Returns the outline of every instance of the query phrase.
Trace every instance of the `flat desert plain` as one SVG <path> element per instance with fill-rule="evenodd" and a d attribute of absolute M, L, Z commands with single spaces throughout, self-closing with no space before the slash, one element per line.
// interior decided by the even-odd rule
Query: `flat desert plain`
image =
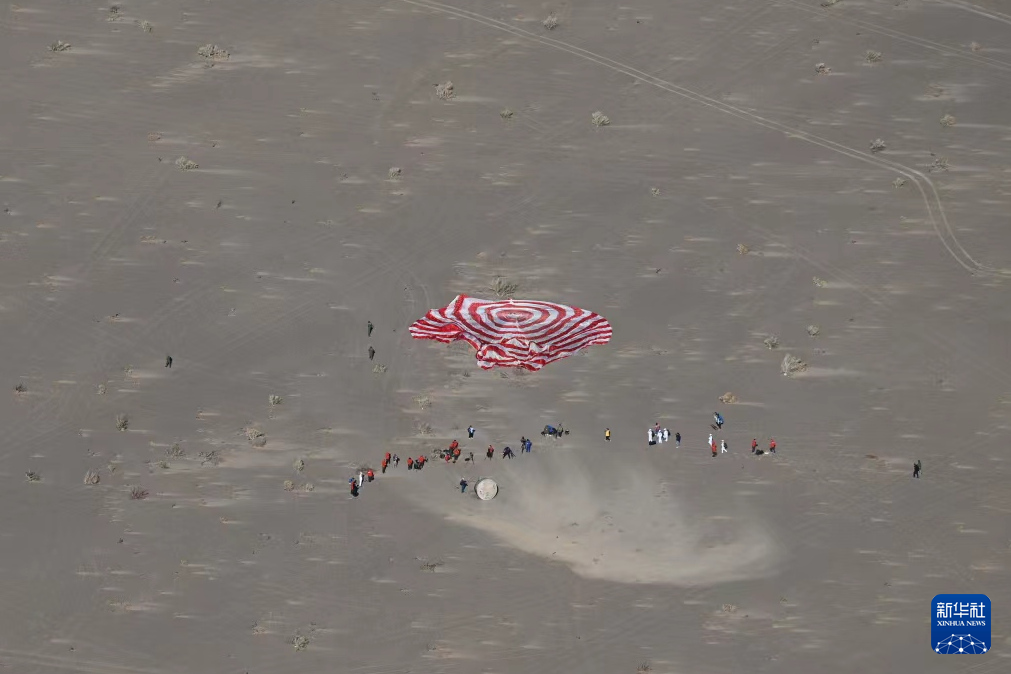
<path fill-rule="evenodd" d="M 1011 9 L 996 0 L 698 0 L 617 2 L 126 0 L 120 3 L 19 0 L 0 9 L 0 314 L 4 358 L 0 362 L 0 670 L 25 674 L 586 673 L 1008 672 L 1011 667 L 1011 302 Z M 553 301 L 594 310 L 612 322 L 614 339 L 534 372 L 479 369 L 470 346 L 410 339 L 410 323 L 459 294 Z M 960 592 L 989 594 L 995 619 L 989 654 L 952 660 L 931 651 L 931 597 Z M 478 461 L 390 469 L 351 498 L 347 479 L 392 451 L 406 459 L 456 440 Z M 500 483 L 499 497 L 482 502 L 457 487 L 484 475 Z M 712 458 L 707 442 L 713 411 L 723 413 L 728 452 Z M 486 445 L 518 447 L 520 435 L 535 438 L 532 453 L 486 460 Z M 658 422 L 684 441 L 648 447 L 647 429 Z M 750 440 L 778 442 L 777 454 L 751 455 Z M 572 430 L 557 441 L 538 434 L 550 422 Z M 784 377 L 787 355 L 804 363 Z"/>

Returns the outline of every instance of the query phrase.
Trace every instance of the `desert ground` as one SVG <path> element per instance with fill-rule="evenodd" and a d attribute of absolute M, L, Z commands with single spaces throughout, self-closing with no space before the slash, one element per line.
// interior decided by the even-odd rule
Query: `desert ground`
<path fill-rule="evenodd" d="M 494 673 L 1005 672 L 1011 668 L 1011 359 L 1009 355 L 1011 260 L 1011 8 L 996 0 L 642 0 L 638 3 L 424 0 L 313 2 L 132 0 L 116 3 L 19 0 L 0 9 L 0 318 L 3 328 L 0 476 L 0 670 L 28 674 Z M 614 339 L 534 372 L 478 369 L 471 347 L 410 339 L 408 325 L 461 293 L 491 299 L 511 295 L 584 307 L 608 317 Z M 988 593 L 996 617 L 990 654 L 951 661 L 930 651 L 930 598 L 942 592 Z M 456 440 L 479 461 L 387 472 L 352 499 L 347 478 L 391 451 L 406 459 Z M 458 481 L 493 476 L 502 490 L 492 502 L 459 493 Z M 482 458 L 486 445 L 516 447 L 521 434 L 535 438 L 533 452 L 507 461 Z M 723 413 L 729 453 L 712 458 L 706 440 L 713 411 Z M 654 422 L 683 434 L 683 446 L 645 444 Z M 778 442 L 777 455 L 752 456 L 750 439 Z M 572 433 L 554 441 L 538 434 L 545 423 L 562 423 Z M 784 377 L 787 354 L 806 365 Z"/>

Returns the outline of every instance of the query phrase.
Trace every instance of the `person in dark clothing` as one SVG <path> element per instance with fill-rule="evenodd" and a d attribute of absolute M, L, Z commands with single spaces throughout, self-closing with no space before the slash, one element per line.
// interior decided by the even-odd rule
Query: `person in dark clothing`
<path fill-rule="evenodd" d="M 493 446 L 489 445 L 489 446 L 486 452 L 486 458 L 488 459 L 492 459 L 494 455 L 494 451 L 495 451 Z"/>
<path fill-rule="evenodd" d="M 917 460 L 913 465 L 913 477 L 919 479 L 922 466 L 921 461 Z"/>
<path fill-rule="evenodd" d="M 171 368 L 173 363 L 173 358 L 169 355 L 166 356 L 165 367 L 167 368 Z"/>
<path fill-rule="evenodd" d="M 476 431 L 476 430 L 473 426 L 469 426 L 467 430 L 468 434 L 468 438 L 473 438 Z"/>
<path fill-rule="evenodd" d="M 368 321 L 367 326 L 368 337 L 369 335 L 370 337 L 373 331 L 374 327 L 371 321 Z"/>
<path fill-rule="evenodd" d="M 368 351 L 370 361 L 374 359 L 374 356 L 376 352 L 374 348 L 370 345 Z"/>
<path fill-rule="evenodd" d="M 460 485 L 461 493 L 465 493 L 468 485 L 468 483 L 466 479 L 461 479 L 459 485 Z"/>
<path fill-rule="evenodd" d="M 503 453 L 503 458 L 513 458 L 514 454 L 510 447 L 509 448 L 508 446 L 504 448 Z"/>
<path fill-rule="evenodd" d="M 678 432 L 675 433 L 676 448 L 680 448 L 681 438 L 681 434 Z"/>

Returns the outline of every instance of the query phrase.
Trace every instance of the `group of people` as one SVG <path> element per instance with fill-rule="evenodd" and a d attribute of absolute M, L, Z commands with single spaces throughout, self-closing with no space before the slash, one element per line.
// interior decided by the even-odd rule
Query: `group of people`
<path fill-rule="evenodd" d="M 648 446 L 670 442 L 671 436 L 669 429 L 663 427 L 657 422 L 654 426 L 648 429 Z M 728 445 L 725 439 L 721 439 L 718 443 L 711 432 L 708 437 L 708 445 L 714 458 L 723 453 L 728 453 Z M 757 439 L 753 438 L 751 444 L 751 453 L 757 455 L 762 455 L 766 453 L 776 453 L 776 443 L 774 439 L 769 440 L 768 450 L 759 449 Z M 713 412 L 713 431 L 721 431 L 725 423 L 723 416 L 718 412 Z M 674 437 L 676 448 L 680 448 L 681 440 L 681 432 L 675 432 Z M 606 428 L 604 433 L 606 442 L 611 440 L 611 428 Z"/>
<path fill-rule="evenodd" d="M 658 444 L 662 444 L 666 442 L 670 442 L 670 431 L 666 428 L 661 428 L 658 421 L 654 427 L 648 428 L 648 445 L 652 446 Z M 677 431 L 674 435 L 676 447 L 680 447 L 681 435 Z M 610 441 L 610 429 L 605 430 L 605 439 Z"/>

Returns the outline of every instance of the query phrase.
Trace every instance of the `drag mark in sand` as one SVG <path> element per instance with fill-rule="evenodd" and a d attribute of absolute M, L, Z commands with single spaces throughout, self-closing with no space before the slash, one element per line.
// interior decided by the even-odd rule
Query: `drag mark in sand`
<path fill-rule="evenodd" d="M 920 192 L 929 220 L 946 251 L 970 274 L 1005 277 L 1011 277 L 1011 269 L 998 269 L 978 262 L 961 245 L 948 221 L 935 185 L 926 174 L 918 170 L 774 121 L 661 79 L 628 65 L 573 45 L 528 31 L 471 11 L 425 0 L 400 0 L 408 4 L 461 19 L 469 20 L 494 29 L 574 55 L 658 88 L 719 111 L 739 119 L 880 168 L 895 171 L 912 182 Z M 994 61 L 991 65 L 1009 66 Z"/>

